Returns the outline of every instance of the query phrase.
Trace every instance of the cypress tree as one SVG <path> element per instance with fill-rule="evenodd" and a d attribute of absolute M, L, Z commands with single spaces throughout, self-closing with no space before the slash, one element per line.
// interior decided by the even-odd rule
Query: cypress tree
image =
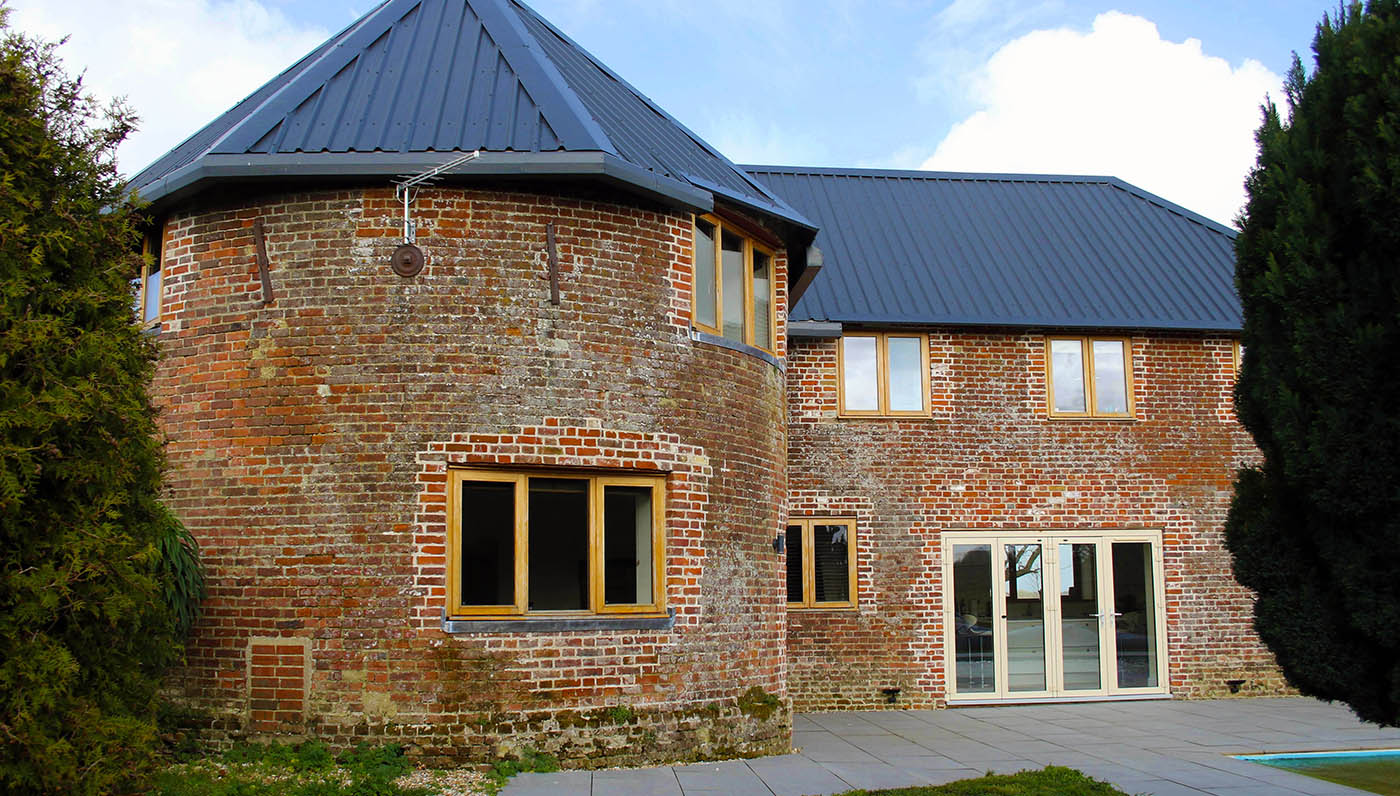
<path fill-rule="evenodd" d="M 0 5 L 0 793 L 127 793 L 152 764 L 156 738 L 155 716 L 161 673 L 181 655 L 182 614 L 187 621 L 201 586 L 189 538 L 159 499 L 163 461 L 146 388 L 153 371 L 155 344 L 134 325 L 129 281 L 140 268 L 138 219 L 114 167 L 114 150 L 134 121 L 119 104 L 104 111 L 83 95 L 81 81 L 65 76 L 52 46 L 11 32 Z"/>
<path fill-rule="evenodd" d="M 1247 182 L 1248 200 L 1237 241 L 1237 283 L 1244 310 L 1245 362 L 1234 394 L 1238 415 L 1262 451 L 1262 464 L 1240 470 L 1226 531 L 1237 578 L 1258 593 L 1254 624 L 1292 684 L 1305 694 L 1345 702 L 1364 720 L 1389 725 L 1400 723 L 1400 265 L 1400 0 L 1371 0 L 1323 18 L 1314 40 L 1315 67 L 1307 74 L 1296 55 L 1285 86 L 1287 117 L 1270 102 L 1258 131 L 1259 159 Z"/>

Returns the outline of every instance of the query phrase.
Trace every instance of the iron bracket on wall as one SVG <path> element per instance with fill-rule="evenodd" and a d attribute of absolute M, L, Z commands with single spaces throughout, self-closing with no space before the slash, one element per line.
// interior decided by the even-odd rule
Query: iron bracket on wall
<path fill-rule="evenodd" d="M 273 302 L 274 296 L 269 270 L 269 260 L 267 255 L 265 230 L 262 218 L 254 220 L 253 228 L 256 256 L 262 288 L 262 302 L 264 306 Z"/>

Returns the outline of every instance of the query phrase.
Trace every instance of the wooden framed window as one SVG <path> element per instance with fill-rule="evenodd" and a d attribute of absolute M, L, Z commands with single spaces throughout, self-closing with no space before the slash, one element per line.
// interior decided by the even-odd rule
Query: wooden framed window
<path fill-rule="evenodd" d="M 150 327 L 158 325 L 161 319 L 163 293 L 161 263 L 161 255 L 159 239 L 153 236 L 148 236 L 143 240 L 141 273 L 131 280 L 133 296 L 133 311 L 140 324 L 144 327 Z"/>
<path fill-rule="evenodd" d="M 693 238 L 694 274 L 692 322 L 697 328 L 773 353 L 775 347 L 776 310 L 773 250 L 756 242 L 731 225 L 714 216 L 706 215 L 695 218 Z"/>
<path fill-rule="evenodd" d="M 1242 368 L 1245 352 L 1245 347 L 1242 342 L 1236 340 L 1233 345 L 1234 359 L 1234 372 L 1237 378 Z"/>
<path fill-rule="evenodd" d="M 929 412 L 929 356 L 927 334 L 871 333 L 847 333 L 838 341 L 838 409 L 841 416 L 927 416 Z"/>
<path fill-rule="evenodd" d="M 855 519 L 846 518 L 812 517 L 790 519 L 786 532 L 786 577 L 789 608 L 856 608 L 857 602 Z"/>
<path fill-rule="evenodd" d="M 455 469 L 449 471 L 449 614 L 456 619 L 530 615 L 663 614 L 665 609 L 664 506 L 664 477 L 585 475 L 566 472 L 514 472 Z"/>
<path fill-rule="evenodd" d="M 1050 417 L 1067 418 L 1132 418 L 1134 409 L 1131 369 L 1131 341 L 1125 338 L 1075 337 L 1048 337 L 1046 341 L 1047 399 Z"/>

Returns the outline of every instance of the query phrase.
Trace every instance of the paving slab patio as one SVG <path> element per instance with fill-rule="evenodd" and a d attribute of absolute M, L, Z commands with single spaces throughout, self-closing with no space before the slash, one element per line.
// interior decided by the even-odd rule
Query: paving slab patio
<path fill-rule="evenodd" d="M 1347 708 L 1301 698 L 1254 698 L 1204 701 L 1173 700 L 981 707 L 955 709 L 801 714 L 794 718 L 794 754 L 746 760 L 638 769 L 517 775 L 503 792 L 504 796 L 689 796 L 730 793 L 736 796 L 827 796 L 858 788 L 872 789 L 943 783 L 993 772 L 1008 773 L 1052 764 L 1073 767 L 1131 794 L 1241 796 L 1270 794 L 1328 796 L 1364 793 L 1279 769 L 1234 759 L 1231 755 L 1298 751 L 1400 748 L 1400 730 L 1363 725 Z"/>

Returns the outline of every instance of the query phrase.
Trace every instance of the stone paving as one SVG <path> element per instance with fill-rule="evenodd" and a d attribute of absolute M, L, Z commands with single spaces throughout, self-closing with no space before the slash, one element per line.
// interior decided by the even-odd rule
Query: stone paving
<path fill-rule="evenodd" d="M 517 775 L 503 792 L 503 796 L 823 796 L 852 790 L 939 784 L 992 772 L 1009 773 L 1053 764 L 1075 768 L 1131 794 L 1245 796 L 1358 794 L 1363 792 L 1262 765 L 1233 759 L 1232 754 L 1400 747 L 1400 731 L 1360 723 L 1347 708 L 1299 698 L 1255 698 L 1207 701 L 1147 701 L 981 707 L 944 710 L 800 714 L 794 720 L 794 755 L 643 769 Z"/>

